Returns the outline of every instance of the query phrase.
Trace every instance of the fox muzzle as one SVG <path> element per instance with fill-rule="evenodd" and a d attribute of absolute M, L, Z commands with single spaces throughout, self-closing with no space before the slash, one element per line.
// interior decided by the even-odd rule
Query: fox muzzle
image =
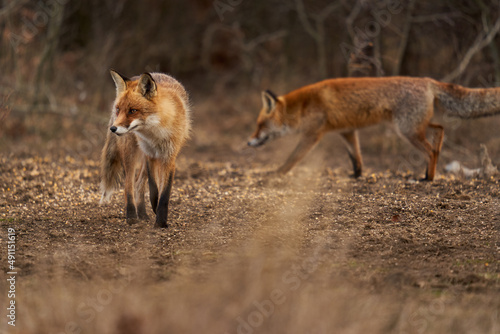
<path fill-rule="evenodd" d="M 265 136 L 261 138 L 253 138 L 249 140 L 247 144 L 252 147 L 257 147 L 263 145 L 269 138 L 269 136 L 265 135 L 267 136 Z"/>
<path fill-rule="evenodd" d="M 126 128 L 122 126 L 116 126 L 114 125 L 110 127 L 110 131 L 119 136 L 127 133 L 131 130 L 130 128 Z"/>

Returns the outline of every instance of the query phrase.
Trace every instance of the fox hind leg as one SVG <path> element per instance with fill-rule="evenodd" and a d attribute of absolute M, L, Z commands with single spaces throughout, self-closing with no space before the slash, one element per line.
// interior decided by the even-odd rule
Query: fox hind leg
<path fill-rule="evenodd" d="M 135 165 L 133 161 L 125 161 L 125 190 L 126 212 L 126 219 L 128 224 L 134 224 L 138 222 L 138 218 L 137 213 L 135 202 Z"/>
<path fill-rule="evenodd" d="M 136 185 L 135 187 L 136 191 L 135 195 L 138 202 L 137 205 L 137 215 L 139 219 L 149 221 L 149 217 L 146 210 L 145 196 L 146 184 L 146 179 L 148 178 L 148 174 L 146 158 L 144 156 L 142 161 L 141 166 L 137 175 Z"/>
<path fill-rule="evenodd" d="M 362 167 L 363 165 L 361 151 L 359 143 L 358 132 L 355 130 L 347 132 L 340 133 L 342 136 L 346 145 L 347 151 L 351 160 L 353 166 L 354 176 L 356 178 L 360 177 L 362 173 Z"/>
<path fill-rule="evenodd" d="M 430 124 L 429 122 L 428 127 L 435 129 L 437 132 L 434 138 L 434 146 L 430 144 L 426 137 L 426 130 L 427 126 L 422 128 L 422 129 L 411 135 L 406 135 L 410 142 L 418 149 L 426 154 L 428 158 L 428 163 L 425 180 L 428 181 L 433 181 L 435 176 L 438 158 L 441 149 L 444 136 L 444 131 L 442 126 L 435 124 Z"/>
<path fill-rule="evenodd" d="M 156 169 L 152 161 L 151 160 L 147 162 L 147 170 L 148 180 L 150 195 L 150 200 L 153 212 L 156 214 L 157 213 L 158 199 L 158 186 L 155 181 Z"/>
<path fill-rule="evenodd" d="M 437 124 L 429 123 L 428 127 L 434 130 L 434 135 L 432 151 L 432 156 L 429 163 L 426 173 L 426 180 L 433 180 L 434 178 L 438 160 L 442 148 L 444 137 L 444 129 L 441 125 Z M 429 175 L 432 177 L 430 179 Z"/>
<path fill-rule="evenodd" d="M 137 199 L 141 200 L 140 191 L 137 191 L 136 185 L 143 187 L 141 184 L 142 180 L 136 180 L 137 178 L 136 171 L 140 161 L 143 159 L 142 154 L 138 148 L 133 137 L 129 137 L 125 143 L 127 148 L 133 147 L 134 149 L 125 150 L 122 154 L 125 173 L 125 190 L 126 212 L 126 219 L 128 224 L 134 224 L 138 222 L 138 217 L 136 203 Z M 138 194 L 140 198 L 136 198 Z"/>

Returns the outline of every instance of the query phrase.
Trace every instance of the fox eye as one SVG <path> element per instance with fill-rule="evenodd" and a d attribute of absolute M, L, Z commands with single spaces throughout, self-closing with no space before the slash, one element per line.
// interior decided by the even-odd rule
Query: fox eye
<path fill-rule="evenodd" d="M 129 113 L 128 111 L 129 114 L 133 114 L 137 112 L 137 109 L 129 109 Z"/>
<path fill-rule="evenodd" d="M 116 114 L 118 114 L 120 110 L 118 106 L 115 108 Z"/>

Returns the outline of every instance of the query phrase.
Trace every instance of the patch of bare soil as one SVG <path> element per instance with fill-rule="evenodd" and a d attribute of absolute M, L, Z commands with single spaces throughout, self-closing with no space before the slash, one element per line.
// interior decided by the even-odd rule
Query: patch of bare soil
<path fill-rule="evenodd" d="M 98 161 L 66 157 L 11 154 L 0 159 L 0 212 L 1 238 L 5 241 L 8 226 L 16 229 L 16 246 L 18 325 L 13 332 L 94 333 L 246 333 L 310 333 L 355 332 L 388 333 L 500 332 L 500 286 L 500 195 L 499 178 L 465 180 L 442 175 L 433 183 L 415 181 L 415 176 L 401 172 L 370 172 L 355 181 L 345 169 L 313 168 L 301 164 L 285 177 L 270 176 L 258 161 L 248 165 L 243 158 L 232 163 L 182 158 L 178 167 L 170 204 L 169 229 L 155 229 L 150 211 L 151 222 L 128 226 L 124 218 L 123 193 L 115 194 L 110 205 L 98 206 Z M 1 244 L 0 271 L 9 272 L 5 243 Z M 2 296 L 8 290 L 4 279 L 0 284 Z M 2 317 L 1 329 L 11 332 Z"/>

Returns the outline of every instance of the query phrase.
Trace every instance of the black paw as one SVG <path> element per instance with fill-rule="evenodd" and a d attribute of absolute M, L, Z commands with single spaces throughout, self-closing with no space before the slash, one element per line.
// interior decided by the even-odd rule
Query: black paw
<path fill-rule="evenodd" d="M 160 222 L 156 221 L 155 226 L 157 228 L 168 228 L 168 224 L 165 222 Z"/>
<path fill-rule="evenodd" d="M 127 224 L 131 225 L 135 225 L 135 224 L 139 223 L 139 219 L 137 218 L 128 218 L 126 219 L 127 223 Z"/>

